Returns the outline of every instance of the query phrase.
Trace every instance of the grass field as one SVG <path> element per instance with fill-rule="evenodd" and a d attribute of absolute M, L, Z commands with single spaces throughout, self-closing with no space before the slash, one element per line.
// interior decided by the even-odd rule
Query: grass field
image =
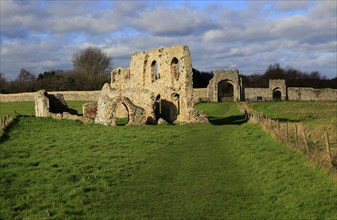
<path fill-rule="evenodd" d="M 35 115 L 34 104 L 34 102 L 30 101 L 26 101 L 28 102 L 0 102 L 0 118 L 11 113 L 13 113 L 13 111 L 15 111 L 19 114 L 24 115 L 31 115 L 29 116 Z M 82 105 L 91 101 L 67 101 L 68 107 L 77 110 L 79 114 L 82 114 Z"/>
<path fill-rule="evenodd" d="M 245 123 L 235 105 L 230 103 L 204 103 L 196 107 L 205 111 L 210 117 L 212 125 L 175 125 L 106 127 L 98 125 L 83 125 L 78 122 L 45 118 L 22 117 L 9 128 L 7 135 L 0 143 L 1 186 L 0 184 L 1 208 L 0 219 L 26 218 L 30 219 L 63 218 L 97 219 L 106 218 L 126 218 L 130 219 L 149 218 L 199 219 L 204 218 L 229 219 L 337 219 L 337 183 L 316 168 L 300 153 L 281 145 L 265 134 L 259 126 Z"/>
<path fill-rule="evenodd" d="M 337 102 L 326 102 L 308 101 L 304 102 L 296 101 L 290 101 L 286 102 L 257 102 L 248 104 L 254 109 L 259 112 L 263 112 L 274 119 L 278 119 L 283 121 L 287 120 L 296 122 L 300 123 L 306 127 L 310 133 L 311 136 L 316 139 L 319 138 L 324 142 L 324 136 L 325 132 L 328 132 L 332 141 L 337 143 Z"/>
<path fill-rule="evenodd" d="M 28 102 L 0 102 L 0 118 L 4 116 L 14 112 L 15 110 L 18 114 L 27 115 L 35 115 L 34 104 L 34 102 L 26 101 Z"/>

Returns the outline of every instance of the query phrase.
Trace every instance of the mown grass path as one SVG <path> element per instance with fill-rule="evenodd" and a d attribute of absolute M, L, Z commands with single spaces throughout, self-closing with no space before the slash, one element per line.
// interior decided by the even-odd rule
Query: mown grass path
<path fill-rule="evenodd" d="M 10 128 L 6 141 L 0 142 L 1 158 L 1 182 L 0 189 L 2 218 L 26 217 L 31 218 L 121 218 L 133 219 L 144 218 L 198 219 L 202 218 L 229 219 L 306 219 L 310 218 L 337 219 L 337 184 L 331 179 L 311 165 L 302 154 L 279 144 L 261 130 L 259 126 L 244 123 L 234 104 L 223 103 L 221 104 L 210 103 L 197 106 L 210 115 L 214 125 L 208 125 L 108 127 L 96 125 L 82 125 L 76 122 L 26 117 Z"/>

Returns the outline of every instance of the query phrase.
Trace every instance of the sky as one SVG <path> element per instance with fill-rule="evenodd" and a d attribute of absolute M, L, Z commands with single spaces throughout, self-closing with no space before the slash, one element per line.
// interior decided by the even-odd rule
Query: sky
<path fill-rule="evenodd" d="M 329 78 L 336 77 L 337 65 L 336 61 L 337 51 L 337 1 L 333 0 L 309 1 L 282 0 L 214 1 L 142 1 L 138 0 L 128 1 L 86 0 L 0 0 L 0 20 L 1 44 L 0 71 L 9 80 L 15 79 L 22 68 L 36 74 L 52 70 L 67 70 L 72 68 L 72 55 L 76 52 L 91 46 L 100 48 L 111 56 L 113 61 L 113 67 L 128 67 L 132 53 L 160 47 L 176 45 L 185 45 L 189 46 L 192 58 L 193 67 L 202 71 L 210 71 L 226 69 L 238 69 L 240 74 L 247 75 L 258 73 L 263 74 L 269 65 L 278 63 L 283 67 L 291 67 L 307 72 L 318 71 L 323 75 Z"/>

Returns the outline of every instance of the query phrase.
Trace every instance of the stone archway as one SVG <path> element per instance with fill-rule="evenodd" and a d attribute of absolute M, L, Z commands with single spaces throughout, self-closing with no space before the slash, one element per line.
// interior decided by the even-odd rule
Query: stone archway
<path fill-rule="evenodd" d="M 128 121 L 127 125 L 135 125 L 146 124 L 143 122 L 147 120 L 144 117 L 144 109 L 138 106 L 134 105 L 128 97 L 120 96 L 118 96 L 111 99 L 111 113 L 110 117 L 112 120 L 112 125 L 116 125 L 116 119 L 118 115 L 118 106 L 122 105 L 127 109 L 128 113 Z"/>
<path fill-rule="evenodd" d="M 129 98 L 124 96 L 117 96 L 113 98 L 109 98 L 108 96 L 104 96 L 106 97 L 101 97 L 98 101 L 100 105 L 98 107 L 97 111 L 97 115 L 95 119 L 95 122 L 100 124 L 107 125 L 116 126 L 116 120 L 118 115 L 119 107 L 121 105 L 125 107 L 127 111 L 128 117 L 127 115 L 128 121 L 129 122 L 125 125 L 139 125 L 146 124 L 147 119 L 146 118 L 145 114 L 145 110 L 142 108 L 133 104 Z"/>
<path fill-rule="evenodd" d="M 218 83 L 218 102 L 230 101 L 234 101 L 234 87 L 233 83 L 227 80 L 223 80 Z"/>
<path fill-rule="evenodd" d="M 242 81 L 239 75 L 239 71 L 237 70 L 218 70 L 213 72 L 214 76 L 213 77 L 209 82 L 207 89 L 208 96 L 210 101 L 216 102 L 228 100 L 235 101 L 239 101 L 243 99 L 242 88 Z"/>
<path fill-rule="evenodd" d="M 272 97 L 274 101 L 281 101 L 282 99 L 282 93 L 280 89 L 280 87 L 279 89 L 278 87 L 274 89 L 272 93 Z"/>
<path fill-rule="evenodd" d="M 129 111 L 128 109 L 123 102 L 118 102 L 116 108 L 114 115 L 115 120 L 115 124 L 119 126 L 125 125 L 129 123 Z"/>
<path fill-rule="evenodd" d="M 270 79 L 269 82 L 269 96 L 271 100 L 278 100 L 276 101 L 286 100 L 287 98 L 287 88 L 284 79 Z"/>

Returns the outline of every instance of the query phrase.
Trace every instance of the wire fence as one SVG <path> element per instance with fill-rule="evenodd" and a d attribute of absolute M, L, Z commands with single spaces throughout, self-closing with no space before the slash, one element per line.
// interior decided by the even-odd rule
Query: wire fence
<path fill-rule="evenodd" d="M 247 105 L 238 103 L 238 107 L 241 112 L 245 114 L 247 121 L 260 124 L 265 130 L 273 135 L 277 139 L 281 142 L 289 146 L 297 149 L 304 153 L 309 159 L 314 160 L 317 164 L 330 167 L 337 168 L 337 141 L 331 139 L 328 132 L 324 132 L 324 136 L 322 133 L 318 133 L 314 134 L 315 131 L 308 132 L 308 131 L 302 124 L 294 122 L 288 121 L 281 121 L 277 119 L 272 119 L 267 115 L 263 113 L 257 112 L 250 109 Z M 314 137 L 316 138 L 309 138 Z"/>
<path fill-rule="evenodd" d="M 2 138 L 5 133 L 6 128 L 14 121 L 14 119 L 18 117 L 18 115 L 14 110 L 14 112 L 9 114 L 5 116 L 0 119 L 0 139 Z"/>

